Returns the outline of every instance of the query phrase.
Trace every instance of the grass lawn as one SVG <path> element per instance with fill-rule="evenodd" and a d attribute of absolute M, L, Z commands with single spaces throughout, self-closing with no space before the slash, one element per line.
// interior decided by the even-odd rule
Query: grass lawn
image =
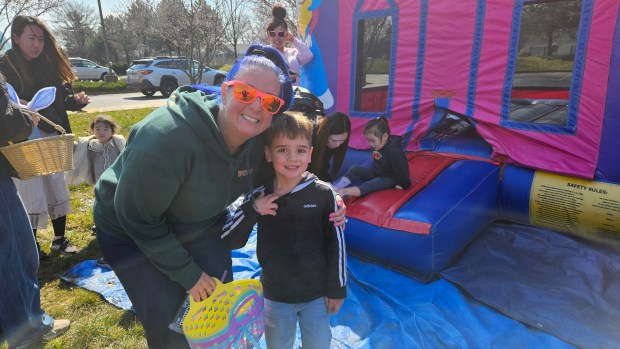
<path fill-rule="evenodd" d="M 60 280 L 58 276 L 80 262 L 101 257 L 95 236 L 91 234 L 92 219 L 93 187 L 86 185 L 70 186 L 73 213 L 67 217 L 67 236 L 79 250 L 77 254 L 71 255 L 51 254 L 49 258 L 42 262 L 39 271 L 42 308 L 56 319 L 70 319 L 72 323 L 67 333 L 47 343 L 45 348 L 111 348 L 147 348 L 142 327 L 133 313 L 119 309 L 104 300 L 100 295 Z M 154 109 L 144 109 L 128 110 L 104 113 L 112 116 L 123 128 L 119 133 L 127 137 L 130 127 Z M 103 113 L 75 113 L 70 115 L 73 132 L 77 137 L 90 135 L 90 123 L 94 115 Z M 37 233 L 37 239 L 45 251 L 49 253 L 49 246 L 54 233 L 49 221 L 48 228 Z M 3 343 L 0 348 L 7 349 L 7 344 Z"/>

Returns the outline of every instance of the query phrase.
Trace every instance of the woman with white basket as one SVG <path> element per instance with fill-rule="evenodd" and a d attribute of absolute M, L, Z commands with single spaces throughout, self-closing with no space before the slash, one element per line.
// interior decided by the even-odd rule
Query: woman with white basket
<path fill-rule="evenodd" d="M 52 34 L 43 21 L 35 17 L 19 15 L 14 18 L 11 28 L 11 37 L 12 49 L 8 50 L 0 59 L 0 71 L 6 76 L 6 81 L 13 86 L 25 105 L 32 98 L 36 92 L 45 87 L 56 86 L 56 95 L 53 104 L 38 112 L 71 134 L 67 110 L 80 110 L 91 101 L 84 92 L 74 93 L 71 84 L 76 78 L 65 55 L 61 50 Z M 51 217 L 54 233 L 50 249 L 64 253 L 74 253 L 78 251 L 65 236 L 66 222 L 66 215 L 71 212 L 69 190 L 63 174 L 57 173 L 24 181 L 16 180 L 16 184 L 27 210 L 36 240 L 36 230 L 47 228 L 47 216 Z M 41 137 L 50 137 L 60 134 L 52 125 L 42 122 L 34 132 L 36 138 L 37 130 Z M 46 256 L 39 248 L 39 258 Z"/>

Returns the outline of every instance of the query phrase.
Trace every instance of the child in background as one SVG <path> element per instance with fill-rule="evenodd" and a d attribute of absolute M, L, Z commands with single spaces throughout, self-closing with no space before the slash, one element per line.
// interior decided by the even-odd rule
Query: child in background
<path fill-rule="evenodd" d="M 330 182 L 336 179 L 347 152 L 351 130 L 351 124 L 348 115 L 341 112 L 335 112 L 327 116 L 321 117 L 318 121 L 313 141 L 313 146 L 312 161 L 309 166 L 309 170 L 322 180 Z"/>
<path fill-rule="evenodd" d="M 93 135 L 79 138 L 74 151 L 74 170 L 65 172 L 65 177 L 68 184 L 77 185 L 83 183 L 94 185 L 105 170 L 114 163 L 125 146 L 125 138 L 121 135 L 116 135 L 119 127 L 110 115 L 97 115 L 91 123 L 90 128 Z M 97 260 L 97 266 L 110 268 L 107 263 L 102 257 Z M 95 226 L 91 227 L 95 232 Z"/>
<path fill-rule="evenodd" d="M 338 312 L 346 296 L 346 255 L 343 230 L 329 221 L 329 214 L 337 210 L 336 194 L 327 183 L 321 181 L 314 175 L 306 171 L 311 158 L 312 123 L 301 114 L 293 112 L 287 112 L 274 118 L 270 127 L 265 134 L 265 159 L 273 164 L 276 179 L 249 193 L 225 226 L 222 237 L 227 240 L 231 248 L 239 248 L 246 243 L 254 225 L 258 222 L 257 239 L 257 256 L 262 269 L 260 279 L 263 284 L 266 322 L 265 336 L 267 348 L 293 348 L 295 341 L 296 325 L 298 320 L 301 332 L 303 349 L 321 349 L 330 347 L 331 335 L 329 316 Z"/>
<path fill-rule="evenodd" d="M 351 166 L 344 176 L 334 182 L 333 186 L 340 195 L 347 196 L 363 196 L 369 193 L 393 187 L 397 189 L 406 189 L 410 187 L 409 170 L 406 152 L 401 148 L 402 137 L 390 135 L 390 131 L 388 121 L 384 116 L 368 121 L 364 129 L 364 135 L 373 151 L 372 153 L 373 161 L 370 168 L 357 165 Z M 358 186 L 348 187 L 352 182 L 358 180 L 365 181 Z"/>
<path fill-rule="evenodd" d="M 83 183 L 94 185 L 101 175 L 116 159 L 125 146 L 125 138 L 121 135 L 115 135 L 119 128 L 111 116 L 107 115 L 97 115 L 91 123 L 90 128 L 93 135 L 85 137 L 80 137 L 75 148 L 74 159 L 75 170 L 65 172 L 65 176 L 68 184 L 77 185 Z"/>

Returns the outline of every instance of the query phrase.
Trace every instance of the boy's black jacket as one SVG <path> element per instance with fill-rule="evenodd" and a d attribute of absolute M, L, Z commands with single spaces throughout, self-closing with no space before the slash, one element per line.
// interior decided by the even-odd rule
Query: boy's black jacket
<path fill-rule="evenodd" d="M 227 240 L 232 248 L 239 248 L 246 243 L 254 225 L 258 222 L 257 239 L 257 256 L 262 269 L 260 280 L 263 284 L 265 298 L 274 301 L 291 304 L 308 302 L 321 297 L 341 299 L 346 297 L 346 255 L 343 229 L 334 227 L 333 222 L 329 221 L 329 214 L 337 210 L 335 193 L 328 184 L 317 179 L 313 174 L 305 172 L 302 180 L 292 192 L 279 198 L 274 202 L 278 205 L 277 216 L 261 216 L 252 208 L 253 196 L 263 191 L 266 195 L 273 192 L 273 183 L 257 188 L 245 197 L 245 202 L 232 213 L 224 229 L 223 238 Z"/>

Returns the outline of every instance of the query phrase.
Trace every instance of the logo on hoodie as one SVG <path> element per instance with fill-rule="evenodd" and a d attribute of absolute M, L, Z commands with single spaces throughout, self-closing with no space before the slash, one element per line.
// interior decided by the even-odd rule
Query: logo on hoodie
<path fill-rule="evenodd" d="M 253 168 L 250 169 L 238 170 L 237 173 L 238 178 L 245 177 L 251 175 L 253 172 Z"/>

